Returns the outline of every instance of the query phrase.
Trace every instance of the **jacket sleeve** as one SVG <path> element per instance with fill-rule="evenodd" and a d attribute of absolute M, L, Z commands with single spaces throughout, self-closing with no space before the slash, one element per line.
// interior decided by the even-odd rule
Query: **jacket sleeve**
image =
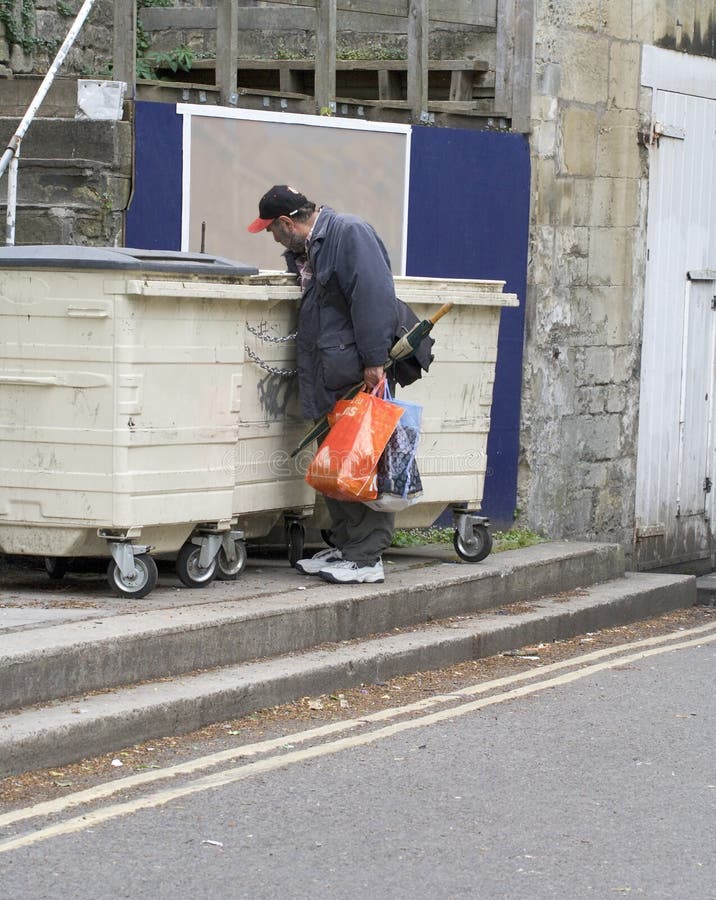
<path fill-rule="evenodd" d="M 382 365 L 386 360 L 397 329 L 397 308 L 393 278 L 386 249 L 371 226 L 363 221 L 356 219 L 345 223 L 337 249 L 335 273 L 345 300 L 349 307 L 359 355 L 364 367 Z"/>

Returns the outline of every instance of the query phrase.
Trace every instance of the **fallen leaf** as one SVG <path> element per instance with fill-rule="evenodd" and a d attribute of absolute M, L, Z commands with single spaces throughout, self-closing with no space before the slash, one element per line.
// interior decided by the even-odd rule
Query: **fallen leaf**
<path fill-rule="evenodd" d="M 321 700 L 310 700 L 308 704 L 308 708 L 312 710 L 321 710 L 324 708 L 323 704 Z"/>

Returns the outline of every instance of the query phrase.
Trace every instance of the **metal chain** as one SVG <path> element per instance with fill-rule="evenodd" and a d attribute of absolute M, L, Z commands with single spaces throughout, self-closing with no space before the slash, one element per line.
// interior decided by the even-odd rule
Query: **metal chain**
<path fill-rule="evenodd" d="M 247 322 L 245 324 L 246 330 L 258 338 L 262 341 L 272 343 L 283 343 L 291 340 L 295 340 L 297 335 L 297 331 L 286 336 L 280 337 L 275 337 L 268 334 L 261 328 L 265 328 L 265 322 L 258 328 L 253 327 Z"/>
<path fill-rule="evenodd" d="M 297 369 L 287 369 L 270 366 L 269 364 L 256 355 L 256 353 L 249 348 L 248 345 L 244 345 L 244 349 L 249 358 L 262 369 L 273 375 L 281 377 L 294 377 L 297 373 Z"/>

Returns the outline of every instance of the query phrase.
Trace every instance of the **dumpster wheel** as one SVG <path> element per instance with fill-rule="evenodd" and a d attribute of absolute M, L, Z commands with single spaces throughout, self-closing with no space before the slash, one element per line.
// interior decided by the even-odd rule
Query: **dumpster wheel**
<path fill-rule="evenodd" d="M 45 557 L 44 559 L 45 569 L 49 578 L 54 581 L 61 581 L 67 573 L 70 559 L 62 557 Z"/>
<path fill-rule="evenodd" d="M 234 541 L 236 556 L 235 561 L 229 561 L 223 547 L 220 550 L 217 557 L 217 574 L 216 576 L 218 580 L 235 580 L 245 569 L 247 562 L 247 554 L 245 542 L 241 540 Z"/>
<path fill-rule="evenodd" d="M 287 522 L 286 526 L 288 553 L 288 561 L 293 568 L 299 560 L 303 558 L 304 550 L 305 528 L 302 522 L 294 519 Z"/>
<path fill-rule="evenodd" d="M 109 584 L 114 593 L 120 596 L 138 598 L 146 596 L 157 585 L 158 572 L 156 563 L 152 557 L 147 554 L 139 554 L 134 556 L 135 571 L 129 576 L 124 575 L 114 559 L 110 561 L 107 574 Z"/>
<path fill-rule="evenodd" d="M 473 524 L 472 529 L 472 540 L 465 542 L 458 529 L 455 530 L 453 540 L 455 550 L 460 558 L 468 562 L 479 562 L 486 558 L 492 550 L 492 537 L 486 525 L 482 524 Z"/>
<path fill-rule="evenodd" d="M 202 547 L 189 541 L 181 547 L 176 560 L 176 571 L 183 584 L 190 588 L 199 588 L 204 587 L 211 583 L 216 576 L 218 568 L 217 555 L 213 558 L 207 567 L 201 566 L 199 560 Z"/>

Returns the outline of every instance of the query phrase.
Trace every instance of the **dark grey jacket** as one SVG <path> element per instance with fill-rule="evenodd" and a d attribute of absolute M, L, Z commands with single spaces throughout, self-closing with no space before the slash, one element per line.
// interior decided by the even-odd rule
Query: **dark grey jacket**
<path fill-rule="evenodd" d="M 384 365 L 398 329 L 398 317 L 393 278 L 386 249 L 373 227 L 356 216 L 338 213 L 324 206 L 315 224 L 309 249 L 313 277 L 302 298 L 299 314 L 297 345 L 299 390 L 303 415 L 310 420 L 320 418 L 333 407 L 337 399 L 351 386 L 362 380 L 364 367 Z"/>

